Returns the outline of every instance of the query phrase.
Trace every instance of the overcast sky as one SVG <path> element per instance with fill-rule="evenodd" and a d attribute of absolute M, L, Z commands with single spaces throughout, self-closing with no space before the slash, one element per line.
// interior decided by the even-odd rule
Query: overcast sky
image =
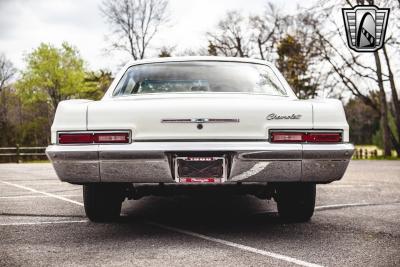
<path fill-rule="evenodd" d="M 59 46 L 64 40 L 78 48 L 90 69 L 95 70 L 102 68 L 116 71 L 121 64 L 130 59 L 129 55 L 118 53 L 105 53 L 104 50 L 108 44 L 105 38 L 110 29 L 99 12 L 100 0 L 0 0 L 0 53 L 2 52 L 20 69 L 24 67 L 23 60 L 24 54 L 28 53 L 42 42 L 50 43 Z M 170 26 L 163 29 L 161 34 L 156 37 L 152 43 L 152 48 L 146 56 L 156 56 L 160 47 L 176 45 L 176 50 L 195 49 L 208 44 L 204 37 L 206 32 L 212 29 L 228 10 L 241 10 L 246 14 L 258 14 L 264 9 L 268 1 L 262 0 L 170 0 L 169 10 L 171 19 Z M 310 6 L 314 0 L 270 0 L 286 12 L 293 13 L 299 3 L 304 6 Z"/>

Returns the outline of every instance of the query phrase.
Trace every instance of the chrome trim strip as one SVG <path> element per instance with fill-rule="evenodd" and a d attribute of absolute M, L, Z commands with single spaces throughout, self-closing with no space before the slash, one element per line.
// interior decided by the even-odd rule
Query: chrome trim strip
<path fill-rule="evenodd" d="M 161 123 L 238 123 L 241 121 L 238 119 L 228 119 L 208 118 L 192 118 L 184 119 L 171 118 L 167 119 L 161 119 Z"/>

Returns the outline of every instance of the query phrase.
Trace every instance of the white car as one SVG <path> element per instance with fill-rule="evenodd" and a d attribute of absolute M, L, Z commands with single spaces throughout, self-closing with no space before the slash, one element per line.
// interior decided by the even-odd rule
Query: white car
<path fill-rule="evenodd" d="M 82 100 L 70 100 L 59 103 L 52 128 L 52 143 L 46 151 L 61 181 L 83 185 L 85 211 L 91 221 L 112 220 L 119 216 L 122 202 L 126 199 L 137 199 L 146 195 L 190 194 L 198 191 L 205 192 L 253 194 L 261 198 L 272 198 L 276 199 L 279 215 L 285 219 L 296 221 L 307 221 L 314 214 L 316 183 L 329 183 L 342 178 L 355 148 L 349 142 L 349 129 L 341 102 L 337 100 L 299 100 L 283 77 L 273 65 L 264 61 L 250 59 L 218 57 L 178 57 L 135 61 L 127 64 L 119 73 L 104 96 L 100 101 Z"/>

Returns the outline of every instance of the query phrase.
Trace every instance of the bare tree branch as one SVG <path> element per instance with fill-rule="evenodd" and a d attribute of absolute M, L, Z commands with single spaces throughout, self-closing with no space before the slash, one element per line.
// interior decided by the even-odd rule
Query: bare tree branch
<path fill-rule="evenodd" d="M 112 48 L 125 51 L 128 51 L 135 60 L 144 58 L 147 49 L 154 36 L 156 35 L 161 25 L 168 21 L 167 10 L 168 4 L 168 0 L 112 0 L 103 2 L 100 10 L 109 24 L 111 25 L 113 32 L 110 38 L 117 41 L 112 42 Z"/>
<path fill-rule="evenodd" d="M 16 70 L 13 66 L 11 62 L 6 58 L 4 54 L 0 54 L 0 93 L 7 85 L 16 72 Z"/>
<path fill-rule="evenodd" d="M 287 22 L 286 23 L 287 16 L 284 16 L 276 6 L 271 3 L 268 3 L 265 11 L 262 16 L 250 16 L 250 25 L 253 30 L 252 41 L 255 42 L 258 49 L 258 52 L 261 59 L 267 59 L 271 61 L 275 59 L 271 58 L 275 51 L 277 43 L 281 39 L 284 34 Z"/>
<path fill-rule="evenodd" d="M 250 38 L 246 35 L 247 29 L 246 30 L 247 24 L 244 18 L 239 11 L 231 11 L 226 14 L 224 19 L 219 22 L 216 31 L 213 33 L 207 33 L 208 38 L 211 45 L 220 53 L 225 56 L 242 57 L 248 57 L 251 49 L 250 46 Z"/>

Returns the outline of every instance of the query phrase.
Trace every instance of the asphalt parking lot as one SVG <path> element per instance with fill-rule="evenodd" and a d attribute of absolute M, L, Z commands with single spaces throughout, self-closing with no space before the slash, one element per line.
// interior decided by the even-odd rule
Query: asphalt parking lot
<path fill-rule="evenodd" d="M 248 196 L 214 197 L 210 199 L 199 197 L 146 197 L 139 200 L 124 201 L 121 220 L 115 223 L 91 223 L 85 218 L 82 202 L 82 187 L 59 182 L 50 164 L 0 164 L 0 266 L 80 265 L 135 266 L 308 266 L 400 266 L 400 161 L 353 161 L 342 181 L 317 187 L 317 206 L 313 219 L 307 223 L 288 224 L 281 221 L 276 213 L 275 203 Z"/>

